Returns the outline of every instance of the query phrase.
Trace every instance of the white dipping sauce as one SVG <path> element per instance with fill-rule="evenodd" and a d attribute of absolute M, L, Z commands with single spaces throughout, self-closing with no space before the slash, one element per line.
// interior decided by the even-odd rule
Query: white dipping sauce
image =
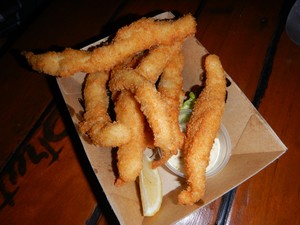
<path fill-rule="evenodd" d="M 217 136 L 215 139 L 214 143 L 210 152 L 210 156 L 209 163 L 206 169 L 206 176 L 209 177 L 214 175 L 223 169 L 226 165 L 230 157 L 231 153 L 231 144 L 229 135 L 226 129 L 222 124 Z M 184 162 L 183 157 L 180 153 L 180 150 L 178 150 L 178 154 L 171 157 L 166 164 L 166 165 L 171 171 L 179 176 L 184 177 L 185 177 Z M 185 126 L 181 126 L 182 130 L 184 131 Z"/>
<path fill-rule="evenodd" d="M 207 174 L 216 164 L 220 155 L 220 141 L 218 137 L 216 138 L 215 138 L 213 146 L 210 153 L 210 159 L 209 164 L 206 169 Z M 173 167 L 175 169 L 179 171 L 183 174 L 185 173 L 184 166 L 183 155 L 182 157 L 181 152 L 182 151 L 178 150 L 178 154 L 171 157 L 168 161 L 169 165 Z"/>
<path fill-rule="evenodd" d="M 211 176 L 215 174 L 221 170 L 225 166 L 228 161 L 231 154 L 231 144 L 229 135 L 225 127 L 221 123 L 221 127 L 215 140 L 210 153 L 210 159 L 209 164 L 206 169 L 206 175 Z M 167 161 L 166 166 L 174 173 L 182 177 L 185 177 L 184 161 L 183 157 L 179 149 L 178 154 L 173 156 Z M 181 131 L 184 132 L 186 131 L 186 124 L 192 111 L 193 110 L 187 109 L 180 111 L 180 116 L 179 118 Z"/>

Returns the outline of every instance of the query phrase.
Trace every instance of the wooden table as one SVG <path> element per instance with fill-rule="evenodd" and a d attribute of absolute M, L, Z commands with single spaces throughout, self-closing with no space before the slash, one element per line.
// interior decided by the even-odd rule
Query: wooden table
<path fill-rule="evenodd" d="M 179 224 L 300 224 L 299 190 L 300 184 L 298 176 L 300 155 L 298 150 L 300 142 L 299 134 L 300 88 L 300 47 L 291 42 L 284 31 L 286 17 L 293 2 L 281 0 L 271 1 L 246 0 L 242 1 L 195 1 L 168 1 L 160 0 L 146 1 L 130 0 L 126 1 L 66 0 L 54 0 L 45 3 L 31 19 L 18 29 L 1 38 L 0 66 L 1 70 L 0 83 L 1 97 L 0 128 L 0 164 L 1 168 L 0 187 L 0 224 L 15 224 L 116 224 L 117 220 L 109 206 L 103 193 L 99 192 L 99 185 L 81 149 L 78 149 L 73 127 L 69 123 L 70 119 L 62 104 L 54 78 L 41 75 L 31 70 L 19 54 L 20 50 L 57 50 L 67 47 L 79 48 L 111 33 L 120 26 L 142 16 L 156 14 L 163 11 L 170 11 L 180 14 L 191 13 L 197 18 L 198 28 L 196 36 L 209 52 L 219 55 L 226 71 L 258 109 L 289 149 L 286 154 L 255 176 L 221 198 L 184 219 Z"/>

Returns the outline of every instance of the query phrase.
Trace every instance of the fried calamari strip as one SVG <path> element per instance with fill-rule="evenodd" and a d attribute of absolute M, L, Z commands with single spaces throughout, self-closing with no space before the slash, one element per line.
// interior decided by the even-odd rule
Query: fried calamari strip
<path fill-rule="evenodd" d="M 181 42 L 175 42 L 174 44 L 170 45 L 160 45 L 150 50 L 148 54 L 143 58 L 135 70 L 138 73 L 144 77 L 148 80 L 153 83 L 155 83 L 160 75 L 162 73 L 172 57 L 180 52 L 182 44 Z"/>
<path fill-rule="evenodd" d="M 113 90 L 120 91 L 125 89 L 128 90 L 134 94 L 136 100 L 140 103 L 142 111 L 146 117 L 149 124 L 153 132 L 154 136 L 154 146 L 162 148 L 162 159 L 153 166 L 157 166 L 162 164 L 161 163 L 165 162 L 173 155 L 177 153 L 178 145 L 178 140 L 172 126 L 171 121 L 168 115 L 168 111 L 167 106 L 160 94 L 156 89 L 154 84 L 147 80 L 132 69 L 124 69 L 113 72 L 109 84 L 110 89 Z"/>
<path fill-rule="evenodd" d="M 104 72 L 100 72 L 96 73 L 92 73 L 87 75 L 83 94 L 85 107 L 84 120 L 79 123 L 79 129 L 81 133 L 85 133 L 90 130 L 93 125 L 97 124 L 102 127 L 103 126 L 111 121 L 110 117 L 107 112 L 108 107 L 109 103 L 109 98 L 107 94 L 106 85 L 109 78 L 109 74 Z"/>
<path fill-rule="evenodd" d="M 124 144 L 128 143 L 131 139 L 132 138 L 131 133 L 129 128 L 122 123 L 118 121 L 115 121 L 111 123 L 107 123 L 104 127 L 99 126 L 98 127 L 96 123 L 87 133 L 91 140 L 94 145 L 105 147 L 117 147 Z"/>
<path fill-rule="evenodd" d="M 35 54 L 31 52 L 22 52 L 34 70 L 47 74 L 55 76 L 70 76 L 77 72 L 94 73 L 100 71 L 108 71 L 128 58 L 139 52 L 143 51 L 157 45 L 170 45 L 175 41 L 183 41 L 188 36 L 194 35 L 196 31 L 196 21 L 192 15 L 188 14 L 176 20 L 164 21 L 157 21 L 152 18 L 143 18 L 133 23 L 118 30 L 111 44 L 96 48 L 92 51 L 78 50 L 68 48 L 61 52 L 47 52 L 43 54 Z"/>
<path fill-rule="evenodd" d="M 187 125 L 187 136 L 184 144 L 185 164 L 186 175 L 188 187 L 179 194 L 178 198 L 179 204 L 191 205 L 200 200 L 203 196 L 205 192 L 206 178 L 206 168 L 209 162 L 210 153 L 214 140 L 217 135 L 220 126 L 225 104 L 226 86 L 226 82 L 223 68 L 219 59 L 216 55 L 208 55 L 205 61 L 206 77 L 206 86 L 196 101 L 191 118 Z"/>
<path fill-rule="evenodd" d="M 168 106 L 168 113 L 174 127 L 173 129 L 177 132 L 177 137 L 179 137 L 178 144 L 181 150 L 184 140 L 184 134 L 180 130 L 178 118 L 179 118 L 180 107 L 181 107 L 184 96 L 184 92 L 182 88 L 183 82 L 182 72 L 184 64 L 184 59 L 182 54 L 179 50 L 173 57 L 165 68 L 160 78 L 158 86 L 158 91 L 160 92 L 162 97 Z"/>
<path fill-rule="evenodd" d="M 110 146 L 115 147 L 127 143 L 131 138 L 130 128 L 117 121 L 112 123 L 110 117 L 107 112 L 109 102 L 109 98 L 107 94 L 106 84 L 109 78 L 109 74 L 104 72 L 95 73 L 89 74 L 88 73 L 84 90 L 84 95 L 85 107 L 84 120 L 79 123 L 79 129 L 82 134 L 86 133 L 90 138 L 93 144 L 100 146 Z"/>
<path fill-rule="evenodd" d="M 119 176 L 116 182 L 116 186 L 129 182 L 134 181 L 138 176 L 142 168 L 143 152 L 147 146 L 145 134 L 145 127 L 146 121 L 145 117 L 141 111 L 140 106 L 131 93 L 126 90 L 124 90 L 119 93 L 118 100 L 119 104 L 116 105 L 115 110 L 119 121 L 126 126 L 130 128 L 131 132 L 133 138 L 127 143 L 119 146 L 117 153 L 117 165 L 119 173 Z"/>

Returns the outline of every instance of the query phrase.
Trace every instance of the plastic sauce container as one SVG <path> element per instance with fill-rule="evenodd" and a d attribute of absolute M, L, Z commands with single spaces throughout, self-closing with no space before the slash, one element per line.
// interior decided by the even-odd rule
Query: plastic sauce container
<path fill-rule="evenodd" d="M 229 135 L 224 125 L 222 124 L 221 123 L 221 127 L 216 138 L 215 138 L 213 146 L 211 150 L 209 164 L 206 169 L 206 176 L 208 177 L 212 176 L 216 174 L 224 168 L 228 161 L 230 157 L 231 153 L 231 143 Z M 178 154 L 173 156 L 167 161 L 166 166 L 174 173 L 179 176 L 184 177 L 185 177 L 184 162 L 183 156 L 181 154 L 180 150 L 178 150 Z M 183 131 L 185 131 L 185 123 L 181 123 L 182 132 Z"/>

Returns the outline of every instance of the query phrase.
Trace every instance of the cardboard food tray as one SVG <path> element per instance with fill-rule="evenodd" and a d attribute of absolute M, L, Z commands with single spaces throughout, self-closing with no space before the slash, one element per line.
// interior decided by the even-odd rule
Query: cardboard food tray
<path fill-rule="evenodd" d="M 160 167 L 159 170 L 163 184 L 163 202 L 160 211 L 153 217 L 143 217 L 142 212 L 139 194 L 138 185 L 133 182 L 120 187 L 115 187 L 114 184 L 116 177 L 113 171 L 116 165 L 110 148 L 100 148 L 93 145 L 84 137 L 78 133 L 89 161 L 106 195 L 109 202 L 121 224 L 171 224 L 185 217 L 197 209 L 206 205 L 213 201 L 251 177 L 267 166 L 283 154 L 287 149 L 286 147 L 230 77 L 226 74 L 232 84 L 227 88 L 228 94 L 225 110 L 222 122 L 225 126 L 231 138 L 232 150 L 232 154 L 228 163 L 222 171 L 212 177 L 207 179 L 207 184 L 206 193 L 202 201 L 192 206 L 182 206 L 177 204 L 177 196 L 182 189 L 183 179 L 173 174 L 164 166 Z M 185 61 L 183 73 L 184 81 L 184 90 L 188 91 L 192 85 L 201 84 L 199 77 L 203 72 L 200 62 L 203 56 L 207 55 L 207 50 L 194 38 L 188 38 L 185 42 L 182 49 Z M 82 86 L 85 77 L 85 73 L 78 73 L 71 77 L 57 79 L 58 84 L 73 121 L 76 129 L 84 109 L 78 100 L 82 98 Z M 158 15 L 157 18 L 170 18 L 174 15 L 168 12 L 163 14 Z M 98 44 L 107 39 L 103 39 L 86 47 L 85 49 Z"/>

